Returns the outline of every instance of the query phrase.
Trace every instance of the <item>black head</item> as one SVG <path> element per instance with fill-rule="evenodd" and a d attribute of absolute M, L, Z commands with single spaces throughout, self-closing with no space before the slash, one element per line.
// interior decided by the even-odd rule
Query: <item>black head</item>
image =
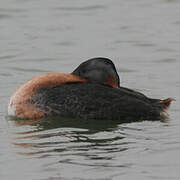
<path fill-rule="evenodd" d="M 94 83 L 103 84 L 118 88 L 120 86 L 120 82 L 118 74 L 116 70 L 115 66 L 111 60 L 107 58 L 97 57 L 99 58 L 93 58 L 86 61 L 80 64 L 72 73 L 72 74 L 77 75 L 88 80 L 88 82 Z"/>

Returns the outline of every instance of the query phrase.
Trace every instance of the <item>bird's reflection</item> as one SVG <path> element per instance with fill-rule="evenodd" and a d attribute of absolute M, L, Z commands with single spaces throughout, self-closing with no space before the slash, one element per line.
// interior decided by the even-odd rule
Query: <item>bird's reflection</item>
<path fill-rule="evenodd" d="M 87 129 L 91 132 L 96 132 L 104 130 L 107 130 L 112 128 L 116 128 L 119 123 L 118 121 L 109 120 L 90 120 L 76 119 L 64 118 L 54 117 L 42 119 L 31 119 L 33 120 L 27 119 L 21 119 L 10 117 L 9 116 L 9 120 L 13 122 L 16 125 L 14 126 L 19 126 L 30 125 L 36 127 L 37 130 L 48 130 L 58 128 L 62 128 L 66 127 L 71 128 L 80 128 Z"/>
<path fill-rule="evenodd" d="M 11 129 L 12 139 L 12 143 L 16 149 L 17 154 L 28 156 L 32 158 L 46 158 L 57 157 L 57 163 L 77 164 L 81 165 L 82 164 L 89 166 L 95 166 L 97 159 L 101 166 L 112 166 L 113 158 L 116 153 L 126 153 L 130 149 L 136 146 L 136 140 L 132 138 L 137 135 L 136 134 L 144 130 L 138 126 L 134 127 L 122 125 L 119 121 L 105 120 L 87 120 L 60 118 L 48 118 L 40 120 L 27 120 L 12 118 L 8 118 Z M 115 166 L 120 166 L 123 164 L 118 164 Z M 130 134 L 126 133 L 130 132 Z"/>
<path fill-rule="evenodd" d="M 36 155 L 40 156 L 46 154 L 46 156 L 50 155 L 54 153 L 72 154 L 77 153 L 79 154 L 89 152 L 90 150 L 95 151 L 106 151 L 108 152 L 123 151 L 127 148 L 117 146 L 117 144 L 113 146 L 112 143 L 119 143 L 123 145 L 123 142 L 118 142 L 124 138 L 124 135 L 119 133 L 113 133 L 114 130 L 118 128 L 119 123 L 116 121 L 90 120 L 88 121 L 76 119 L 58 118 L 48 118 L 40 120 L 25 120 L 13 118 L 9 118 L 9 121 L 11 124 L 13 136 L 13 146 L 20 148 L 20 152 L 17 154 L 30 155 Z M 85 155 L 94 159 L 100 159 L 103 157 L 98 157 L 98 152 L 94 155 L 93 151 L 93 155 Z"/>

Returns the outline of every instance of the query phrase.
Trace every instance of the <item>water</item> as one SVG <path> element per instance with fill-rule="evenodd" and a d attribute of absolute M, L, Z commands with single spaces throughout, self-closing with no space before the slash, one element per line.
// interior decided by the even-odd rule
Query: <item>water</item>
<path fill-rule="evenodd" d="M 1 3 L 0 14 L 0 97 L 0 179 L 7 180 L 15 179 L 38 180 L 55 180 L 59 179 L 72 180 L 94 180 L 145 179 L 169 179 L 173 180 L 180 179 L 180 164 L 179 160 L 180 138 L 180 112 L 179 94 L 180 88 L 179 72 L 180 64 L 180 1 L 176 0 L 128 0 L 124 1 L 116 0 L 110 1 L 104 0 L 100 1 L 62 0 L 33 0 L 29 1 L 21 0 L 8 0 Z M 99 122 L 95 121 L 87 122 L 63 119 L 60 121 L 56 119 L 41 122 L 25 121 L 9 121 L 5 119 L 8 99 L 18 86 L 33 76 L 48 72 L 70 72 L 80 63 L 85 60 L 97 56 L 111 57 L 116 65 L 121 78 L 121 84 L 140 91 L 151 97 L 158 98 L 172 97 L 177 100 L 173 103 L 169 112 L 171 118 L 164 122 L 141 122 L 122 124 L 114 122 Z"/>

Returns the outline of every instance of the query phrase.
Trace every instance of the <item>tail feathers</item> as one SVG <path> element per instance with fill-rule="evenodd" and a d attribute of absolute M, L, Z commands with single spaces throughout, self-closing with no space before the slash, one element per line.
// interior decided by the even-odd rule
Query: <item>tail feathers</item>
<path fill-rule="evenodd" d="M 168 112 L 167 112 L 170 106 L 172 101 L 174 101 L 176 100 L 172 98 L 169 98 L 165 99 L 160 101 L 160 102 L 162 110 L 160 114 L 163 116 L 168 116 Z"/>

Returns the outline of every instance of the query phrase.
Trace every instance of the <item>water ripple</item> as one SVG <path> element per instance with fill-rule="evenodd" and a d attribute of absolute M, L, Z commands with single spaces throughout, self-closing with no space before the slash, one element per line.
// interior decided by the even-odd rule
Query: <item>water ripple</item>
<path fill-rule="evenodd" d="M 79 11 L 77 12 L 82 11 L 89 11 L 90 10 L 103 9 L 107 7 L 103 5 L 88 5 L 90 6 L 76 7 L 72 7 L 74 6 L 70 7 L 71 6 L 64 7 L 55 7 L 54 10 L 60 10 L 63 11 L 61 10 L 66 11 Z"/>

